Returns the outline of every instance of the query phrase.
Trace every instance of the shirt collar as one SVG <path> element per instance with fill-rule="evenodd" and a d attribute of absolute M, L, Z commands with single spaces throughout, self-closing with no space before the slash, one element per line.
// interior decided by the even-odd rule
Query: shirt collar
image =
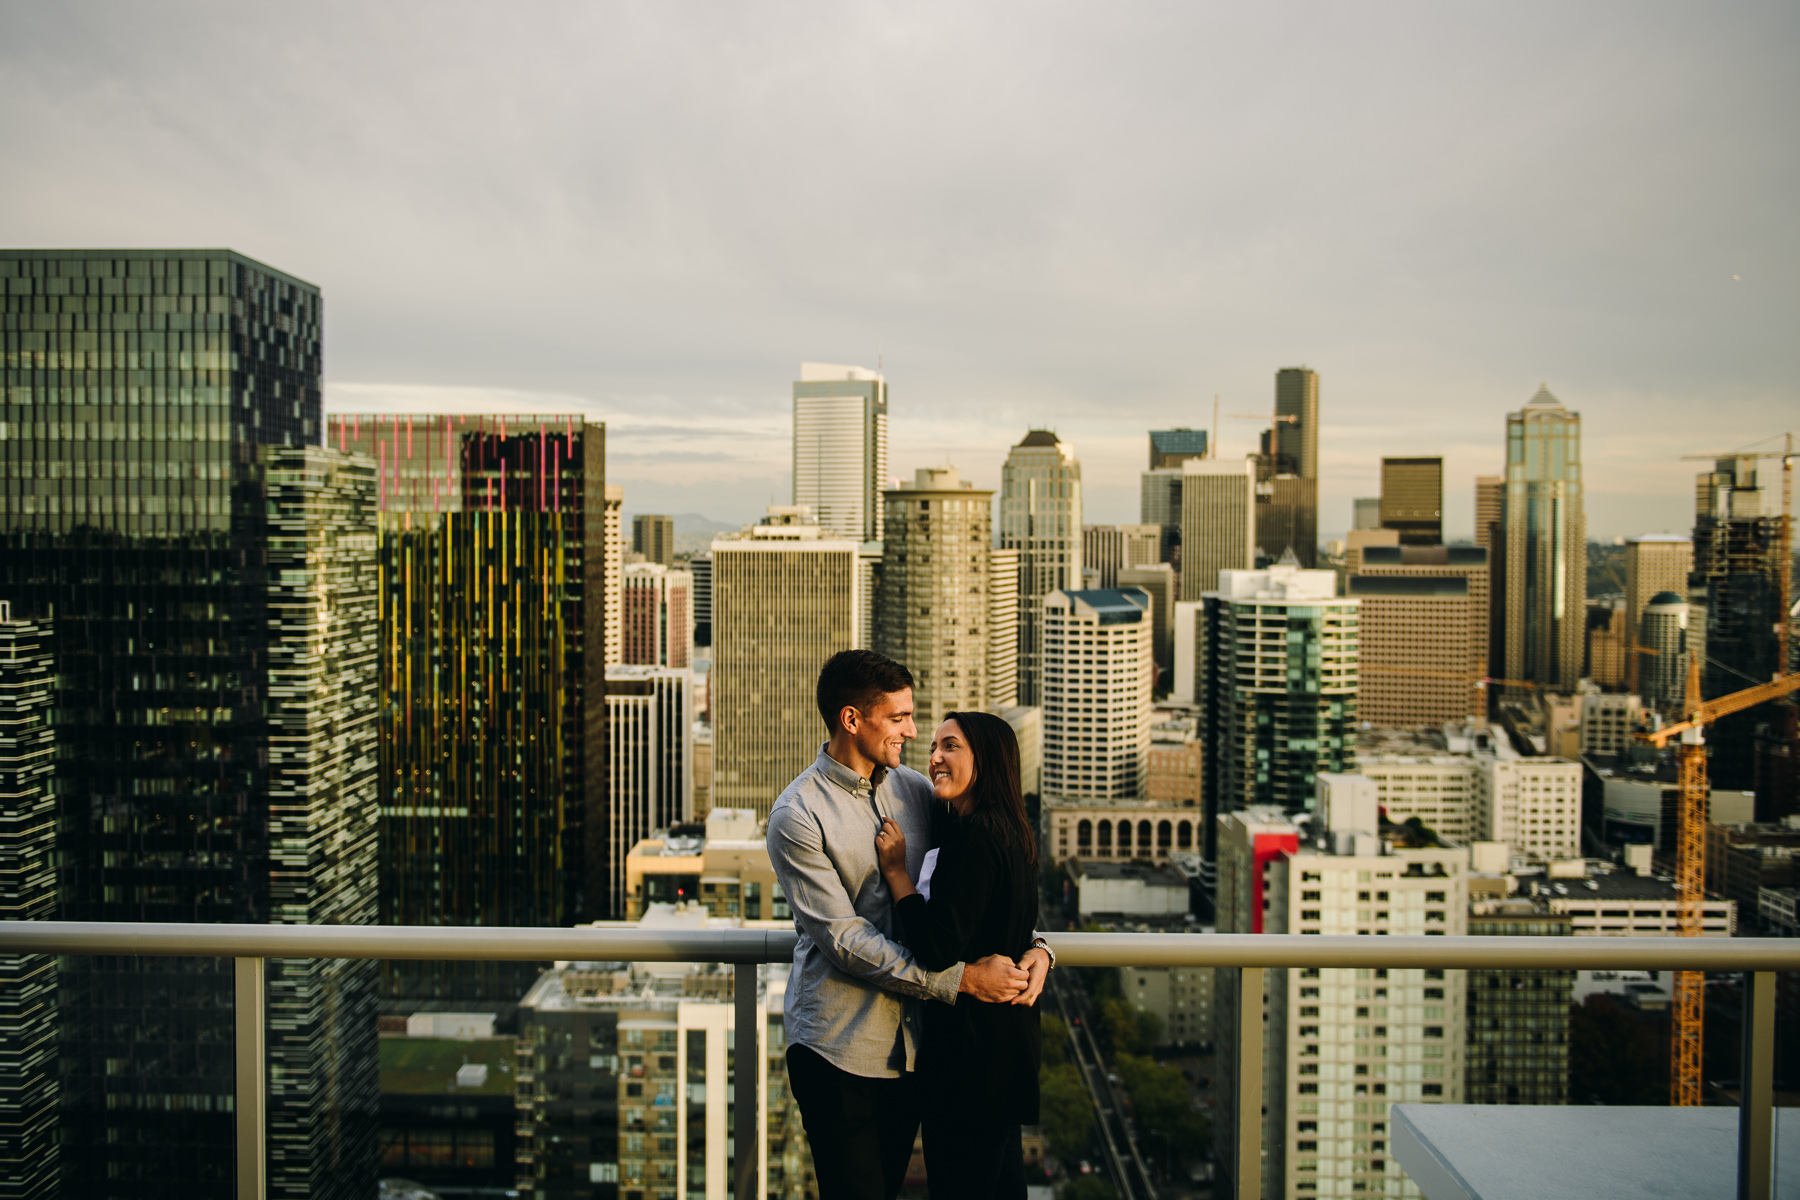
<path fill-rule="evenodd" d="M 874 769 L 870 778 L 865 778 L 828 754 L 827 744 L 822 744 L 816 763 L 816 769 L 829 780 L 856 796 L 869 798 L 875 790 L 879 789 L 888 772 L 886 767 L 878 764 Z"/>

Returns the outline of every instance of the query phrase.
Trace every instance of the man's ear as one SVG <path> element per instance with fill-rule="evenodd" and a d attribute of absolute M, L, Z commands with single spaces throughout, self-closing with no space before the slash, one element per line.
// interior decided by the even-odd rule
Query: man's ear
<path fill-rule="evenodd" d="M 839 727 L 852 734 L 856 733 L 861 720 L 861 715 L 858 709 L 853 705 L 846 705 L 839 711 Z"/>

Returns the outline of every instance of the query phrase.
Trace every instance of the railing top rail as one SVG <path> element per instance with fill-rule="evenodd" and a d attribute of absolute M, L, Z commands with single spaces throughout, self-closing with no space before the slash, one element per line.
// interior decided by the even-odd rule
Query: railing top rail
<path fill-rule="evenodd" d="M 792 958 L 797 936 L 792 929 L 652 930 L 632 928 L 522 928 L 265 925 L 0 921 L 0 952 L 33 954 L 549 961 L 786 962 Z M 1362 936 L 1139 933 L 1055 933 L 1047 936 L 1060 964 L 1070 966 L 1311 967 L 1800 971 L 1800 939 L 1637 937 Z"/>

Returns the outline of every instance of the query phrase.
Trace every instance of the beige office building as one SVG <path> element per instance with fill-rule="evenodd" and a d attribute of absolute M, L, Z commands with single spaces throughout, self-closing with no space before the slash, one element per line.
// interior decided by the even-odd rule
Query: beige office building
<path fill-rule="evenodd" d="M 1010 452 L 1002 470 L 998 545 L 1018 551 L 1018 703 L 1028 706 L 1042 705 L 1042 605 L 1051 592 L 1082 588 L 1082 471 L 1073 451 L 1050 430 L 1031 430 Z"/>
<path fill-rule="evenodd" d="M 1488 645 L 1486 660 L 1490 674 L 1503 675 L 1505 665 L 1504 636 L 1505 571 L 1506 567 L 1505 541 L 1501 524 L 1504 503 L 1505 481 L 1502 476 L 1478 476 L 1475 481 L 1474 509 L 1475 521 L 1474 541 L 1477 545 L 1488 550 L 1490 569 L 1490 593 L 1488 618 Z"/>
<path fill-rule="evenodd" d="M 1204 593 L 1216 590 L 1221 570 L 1248 570 L 1255 566 L 1256 540 L 1256 462 L 1252 457 L 1239 460 L 1190 459 L 1182 465 L 1181 560 L 1180 597 L 1197 601 Z"/>
<path fill-rule="evenodd" d="M 1098 575 L 1089 585 L 1104 588 L 1119 586 L 1119 574 L 1122 570 L 1160 562 L 1162 529 L 1157 523 L 1131 525 L 1089 525 L 1083 527 L 1083 568 Z"/>
<path fill-rule="evenodd" d="M 1485 673 L 1489 577 L 1487 551 L 1478 547 L 1426 546 L 1363 546 L 1357 552 L 1357 567 L 1348 577 L 1348 595 L 1361 600 L 1358 718 L 1380 727 L 1409 727 L 1463 721 L 1486 713 L 1481 681 Z"/>
<path fill-rule="evenodd" d="M 1202 752 L 1197 718 L 1164 711 L 1153 714 L 1153 718 L 1163 718 L 1152 723 L 1145 796 L 1152 802 L 1181 807 L 1197 807 L 1201 804 L 1202 774 Z"/>
<path fill-rule="evenodd" d="M 1339 578 L 1339 594 L 1348 594 L 1349 576 L 1361 570 L 1365 552 L 1372 547 L 1398 547 L 1400 543 L 1398 531 L 1377 528 L 1352 530 L 1347 533 L 1341 561 L 1336 566 Z"/>
<path fill-rule="evenodd" d="M 603 534 L 605 541 L 605 666 L 613 666 L 623 662 L 623 630 L 622 621 L 624 538 L 622 519 L 623 485 L 607 484 L 605 488 Z"/>
<path fill-rule="evenodd" d="M 625 862 L 624 919 L 640 919 L 653 904 L 699 904 L 712 919 L 790 920 L 791 914 L 770 863 L 763 826 L 751 810 L 714 809 L 701 821 L 652 830 L 632 844 Z"/>
<path fill-rule="evenodd" d="M 828 538 L 804 506 L 771 508 L 761 524 L 745 528 L 739 538 L 712 542 L 715 636 L 709 686 L 714 735 L 713 806 L 753 810 L 762 820 L 787 784 L 814 761 L 827 732 L 814 702 L 819 668 L 832 654 L 858 646 L 858 542 Z"/>
<path fill-rule="evenodd" d="M 674 565 L 674 532 L 672 516 L 665 514 L 635 514 L 632 523 L 632 549 L 643 557 L 644 562 L 670 567 Z"/>
<path fill-rule="evenodd" d="M 914 677 L 914 713 L 920 736 L 905 751 L 906 764 L 922 770 L 932 733 L 947 712 L 985 709 L 991 700 L 988 676 L 989 585 L 992 491 L 962 480 L 954 467 L 918 469 L 914 481 L 883 491 L 886 512 L 882 579 L 875 602 L 874 648 L 906 665 Z"/>
<path fill-rule="evenodd" d="M 1586 630 L 1586 664 L 1585 677 L 1601 688 L 1616 690 L 1625 686 L 1628 658 L 1626 639 L 1626 609 L 1616 601 L 1610 604 L 1599 603 L 1588 605 Z"/>
<path fill-rule="evenodd" d="M 1693 566 L 1693 544 L 1689 535 L 1659 534 L 1642 534 L 1626 542 L 1626 584 L 1624 618 L 1624 643 L 1627 654 L 1625 686 L 1628 691 L 1640 693 L 1644 690 L 1644 682 L 1657 665 L 1635 650 L 1647 644 L 1643 628 L 1643 612 L 1660 593 L 1671 592 L 1683 597 L 1687 594 L 1688 578 Z"/>
<path fill-rule="evenodd" d="M 1141 797 L 1146 781 L 1154 668 L 1149 596 L 1138 589 L 1057 590 L 1044 600 L 1043 784 L 1046 794 L 1076 798 L 1112 799 Z"/>
<path fill-rule="evenodd" d="M 1442 500 L 1443 496 L 1443 459 L 1439 457 L 1382 457 L 1381 468 L 1380 527 L 1400 532 L 1402 545 L 1427 546 L 1443 544 Z"/>
<path fill-rule="evenodd" d="M 1415 817 L 1439 836 L 1464 845 L 1479 838 L 1481 832 L 1475 827 L 1477 775 L 1482 767 L 1472 756 L 1447 753 L 1404 754 L 1400 753 L 1361 754 L 1357 758 L 1357 773 L 1375 784 L 1378 800 L 1390 822 L 1400 825 Z"/>
<path fill-rule="evenodd" d="M 1542 862 L 1581 856 L 1580 827 L 1582 790 L 1582 765 L 1578 762 L 1557 758 L 1517 756 L 1502 742 L 1495 742 L 1496 755 L 1478 757 L 1475 796 L 1475 839 L 1505 843 L 1516 853 Z"/>
<path fill-rule="evenodd" d="M 1043 708 L 1016 706 L 998 707 L 989 710 L 1007 722 L 1014 733 L 1019 748 L 1021 785 L 1025 795 L 1042 795 Z"/>
<path fill-rule="evenodd" d="M 1583 756 L 1610 758 L 1626 754 L 1633 741 L 1633 733 L 1638 729 L 1642 719 L 1642 706 L 1638 696 L 1627 693 L 1590 693 L 1582 696 L 1579 713 L 1580 731 L 1580 752 Z"/>
<path fill-rule="evenodd" d="M 989 548 L 988 599 L 989 606 L 987 659 L 988 707 L 996 712 L 1004 712 L 1018 704 L 1018 607 L 1019 551 L 1015 549 Z"/>

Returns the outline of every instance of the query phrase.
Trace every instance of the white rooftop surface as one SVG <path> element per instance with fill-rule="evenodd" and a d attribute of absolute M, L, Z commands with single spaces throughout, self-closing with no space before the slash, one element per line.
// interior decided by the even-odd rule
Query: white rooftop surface
<path fill-rule="evenodd" d="M 1285 601 L 1316 600 L 1338 600 L 1345 605 L 1356 605 L 1357 601 L 1337 597 L 1337 575 L 1333 570 L 1305 569 L 1278 564 L 1262 570 L 1223 570 L 1219 572 L 1217 591 L 1219 597 L 1236 601 L 1261 600 Z"/>
<path fill-rule="evenodd" d="M 1394 1155 L 1428 1200 L 1543 1200 L 1548 1197 L 1580 1197 L 1587 1200 L 1733 1200 L 1737 1193 L 1738 1108 L 1438 1105 L 1398 1104 L 1390 1109 Z M 1778 1109 L 1773 1196 L 1800 1200 L 1800 1109 Z"/>

